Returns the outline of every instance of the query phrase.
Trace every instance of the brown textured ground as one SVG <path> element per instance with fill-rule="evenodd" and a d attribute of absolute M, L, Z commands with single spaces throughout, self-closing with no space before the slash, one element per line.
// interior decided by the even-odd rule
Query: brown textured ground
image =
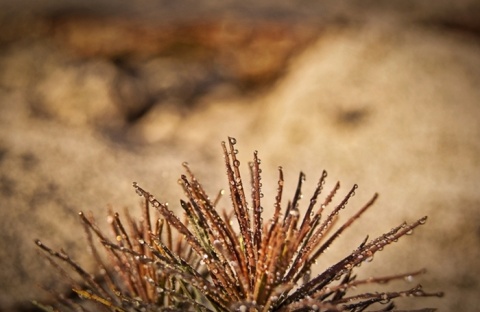
<path fill-rule="evenodd" d="M 378 190 L 381 200 L 351 231 L 362 235 L 358 238 L 346 235 L 339 244 L 347 252 L 356 246 L 366 233 L 376 235 L 403 221 L 429 215 L 428 224 L 409 237 L 380 253 L 372 264 L 362 266 L 364 274 L 398 272 L 427 267 L 430 273 L 418 279 L 429 291 L 445 290 L 446 298 L 426 301 L 441 311 L 474 311 L 479 304 L 480 208 L 480 49 L 479 4 L 462 0 L 453 6 L 441 1 L 433 8 L 425 1 L 365 2 L 361 5 L 354 1 L 311 7 L 284 1 L 242 6 L 227 2 L 220 7 L 212 1 L 185 14 L 180 4 L 158 10 L 147 1 L 137 7 L 113 7 L 105 0 L 94 13 L 75 10 L 72 2 L 61 7 L 54 1 L 39 2 L 25 10 L 26 3 L 4 1 L 0 56 L 0 260 L 0 310 L 29 309 L 28 301 L 44 296 L 35 283 L 52 284 L 51 271 L 35 251 L 33 239 L 39 237 L 53 246 L 63 247 L 86 264 L 88 259 L 77 246 L 83 244 L 82 230 L 75 217 L 78 210 L 92 211 L 101 220 L 109 204 L 119 210 L 139 204 L 130 184 L 133 180 L 175 206 L 181 193 L 175 180 L 182 173 L 181 162 L 187 160 L 211 193 L 226 185 L 219 142 L 228 135 L 236 137 L 244 164 L 253 150 L 258 148 L 262 159 L 266 197 L 275 186 L 277 165 L 283 165 L 289 186 L 293 189 L 299 169 L 305 171 L 312 189 L 323 168 L 329 171 L 330 185 L 338 179 L 343 182 L 345 192 L 354 183 L 361 185 L 350 207 L 359 206 Z M 404 307 L 421 307 L 424 303 L 406 301 Z"/>

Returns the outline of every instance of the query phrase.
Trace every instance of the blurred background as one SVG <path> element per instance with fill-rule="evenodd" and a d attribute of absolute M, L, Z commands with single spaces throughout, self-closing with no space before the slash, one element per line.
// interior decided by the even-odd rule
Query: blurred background
<path fill-rule="evenodd" d="M 56 249 L 63 248 L 75 259 L 93 271 L 77 211 L 92 211 L 100 224 L 106 225 L 107 206 L 121 213 L 126 209 L 135 214 L 140 201 L 130 184 L 135 181 L 175 209 L 183 195 L 177 183 L 185 160 L 212 195 L 226 186 L 220 142 L 230 136 L 237 138 L 240 159 L 245 166 L 257 149 L 262 160 L 266 215 L 273 204 L 278 165 L 285 169 L 286 197 L 293 195 L 299 171 L 307 173 L 304 206 L 324 168 L 330 173 L 327 189 L 340 179 L 344 195 L 355 182 L 360 185 L 343 221 L 378 191 L 380 199 L 319 262 L 319 271 L 355 248 L 368 233 L 372 238 L 401 223 L 429 215 L 427 224 L 375 256 L 375 260 L 359 270 L 359 277 L 407 272 L 426 267 L 429 272 L 410 283 L 394 282 L 391 289 L 408 289 L 420 282 L 428 292 L 445 291 L 444 299 L 398 300 L 399 308 L 435 307 L 440 311 L 476 311 L 479 303 L 480 240 L 480 1 L 317 1 L 201 1 L 112 1 L 0 0 L 0 311 L 34 311 L 31 300 L 48 300 L 48 295 L 38 285 L 61 289 L 54 271 L 38 253 L 32 241 L 37 238 Z M 220 204 L 228 208 L 227 196 Z"/>

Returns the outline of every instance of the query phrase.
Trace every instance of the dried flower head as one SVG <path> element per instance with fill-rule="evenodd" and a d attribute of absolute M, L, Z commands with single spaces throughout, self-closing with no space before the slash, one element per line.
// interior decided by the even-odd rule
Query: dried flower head
<path fill-rule="evenodd" d="M 401 297 L 442 296 L 442 293 L 427 293 L 420 286 L 398 291 L 382 291 L 350 294 L 353 289 L 365 284 L 380 284 L 421 274 L 424 270 L 402 274 L 364 279 L 357 279 L 353 272 L 362 262 L 371 261 L 374 254 L 401 237 L 412 233 L 413 229 L 425 223 L 426 216 L 410 224 L 404 223 L 375 239 L 366 239 L 352 252 L 320 274 L 312 277 L 312 267 L 325 250 L 358 218 L 376 201 L 377 194 L 341 226 L 334 227 L 340 211 L 344 209 L 357 188 L 355 184 L 338 206 L 331 203 L 339 188 L 338 182 L 323 200 L 319 200 L 327 175 L 324 171 L 305 211 L 300 211 L 299 202 L 305 175 L 301 172 L 294 198 L 285 206 L 283 202 L 283 173 L 280 167 L 273 215 L 265 223 L 263 217 L 260 160 L 255 150 L 250 166 L 251 180 L 251 202 L 247 201 L 246 189 L 241 178 L 234 137 L 222 143 L 233 211 L 219 211 L 217 205 L 223 191 L 212 201 L 185 162 L 186 175 L 182 175 L 179 181 L 187 197 L 180 205 L 184 212 L 182 220 L 166 205 L 135 183 L 133 185 L 137 193 L 144 198 L 143 217 L 139 222 L 128 215 L 124 224 L 117 213 L 110 212 L 109 220 L 113 233 L 113 239 L 102 232 L 92 218 L 80 213 L 92 253 L 100 269 L 97 275 L 90 275 L 64 252 L 56 252 L 36 239 L 36 244 L 47 253 L 47 259 L 67 276 L 60 263 L 65 263 L 81 276 L 81 283 L 72 279 L 73 289 L 83 300 L 78 301 L 59 296 L 53 306 L 35 304 L 47 311 L 62 309 L 82 310 L 93 304 L 95 310 L 117 311 L 363 311 L 370 307 L 374 311 L 390 311 L 394 309 L 394 299 Z M 153 205 L 157 216 L 152 217 L 150 209 Z M 431 308 L 417 311 L 433 311 Z"/>

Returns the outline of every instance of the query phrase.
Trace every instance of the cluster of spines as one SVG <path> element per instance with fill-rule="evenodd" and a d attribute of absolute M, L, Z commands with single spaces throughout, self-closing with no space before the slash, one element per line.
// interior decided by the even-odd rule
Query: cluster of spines
<path fill-rule="evenodd" d="M 404 291 L 367 293 L 347 296 L 348 290 L 363 284 L 382 283 L 417 275 L 425 271 L 359 280 L 352 274 L 353 268 L 371 259 L 373 255 L 426 221 L 426 216 L 411 224 L 404 223 L 370 242 L 367 237 L 353 252 L 311 279 L 312 266 L 325 250 L 357 219 L 376 201 L 377 193 L 356 213 L 334 231 L 339 212 L 344 209 L 357 188 L 355 184 L 345 197 L 322 221 L 325 208 L 330 204 L 340 187 L 338 182 L 317 208 L 318 197 L 322 192 L 327 174 L 323 172 L 302 219 L 299 207 L 305 175 L 301 172 L 295 194 L 282 213 L 283 171 L 280 166 L 273 216 L 264 224 L 263 219 L 260 160 L 256 151 L 250 164 L 251 208 L 248 202 L 240 172 L 235 139 L 231 138 L 222 144 L 233 212 L 217 209 L 221 193 L 212 201 L 185 162 L 186 175 L 182 175 L 179 181 L 188 199 L 179 201 L 184 213 L 184 220 L 180 220 L 175 213 L 136 183 L 132 184 L 137 193 L 145 198 L 142 221 L 138 224 L 127 214 L 128 232 L 117 213 L 110 212 L 109 219 L 115 239 L 110 241 L 93 220 L 80 213 L 94 257 L 102 272 L 102 284 L 86 272 L 63 252 L 55 252 L 37 240 L 37 245 L 51 256 L 49 260 L 59 268 L 52 258 L 57 258 L 71 266 L 82 278 L 84 285 L 74 283 L 74 291 L 84 298 L 92 300 L 108 310 L 121 311 L 140 309 L 151 311 L 157 310 L 230 311 L 361 311 L 376 303 L 389 303 L 379 311 L 386 311 L 393 308 L 392 300 L 401 296 L 441 296 L 441 293 L 425 293 L 420 285 Z M 105 248 L 109 262 L 105 263 L 96 247 L 92 233 Z M 158 212 L 154 226 L 150 215 L 150 205 Z"/>

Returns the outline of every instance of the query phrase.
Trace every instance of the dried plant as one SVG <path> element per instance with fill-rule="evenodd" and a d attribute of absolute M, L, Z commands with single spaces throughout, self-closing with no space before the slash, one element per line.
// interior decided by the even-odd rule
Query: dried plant
<path fill-rule="evenodd" d="M 312 268 L 324 251 L 358 218 L 375 202 L 377 194 L 341 226 L 334 227 L 340 211 L 344 209 L 357 188 L 355 184 L 338 206 L 331 203 L 339 188 L 339 183 L 318 203 L 327 175 L 324 171 L 305 211 L 301 214 L 299 205 L 305 175 L 301 172 L 294 197 L 283 210 L 283 173 L 280 167 L 273 216 L 265 223 L 263 219 L 260 160 L 256 151 L 250 164 L 251 182 L 251 201 L 249 205 L 240 172 L 234 137 L 222 143 L 233 211 L 220 211 L 217 207 L 222 192 L 212 201 L 185 162 L 186 175 L 182 175 L 179 181 L 188 199 L 179 201 L 184 213 L 182 220 L 166 205 L 135 183 L 133 185 L 137 193 L 144 198 L 143 215 L 139 223 L 127 214 L 126 223 L 122 222 L 118 214 L 110 211 L 109 222 L 113 231 L 113 240 L 104 234 L 91 217 L 79 214 L 87 234 L 88 242 L 100 270 L 97 276 L 89 274 L 63 251 L 55 252 L 37 239 L 36 244 L 47 253 L 47 258 L 65 276 L 69 276 L 60 264 L 65 263 L 81 276 L 81 283 L 72 279 L 73 289 L 83 300 L 78 301 L 59 296 L 54 306 L 36 304 L 46 311 L 58 311 L 56 309 L 89 310 L 122 311 L 363 311 L 369 307 L 373 311 L 394 311 L 394 298 L 405 297 L 443 296 L 441 293 L 426 293 L 420 285 L 410 289 L 398 291 L 358 292 L 352 290 L 365 284 L 380 284 L 421 274 L 424 270 L 402 274 L 364 279 L 357 279 L 352 271 L 366 261 L 371 261 L 374 254 L 401 237 L 412 233 L 413 229 L 425 223 L 426 216 L 410 224 L 404 223 L 375 239 L 365 238 L 355 250 L 320 274 L 312 277 Z M 152 205 L 157 215 L 154 219 L 149 212 Z M 433 311 L 433 308 L 416 311 Z"/>

